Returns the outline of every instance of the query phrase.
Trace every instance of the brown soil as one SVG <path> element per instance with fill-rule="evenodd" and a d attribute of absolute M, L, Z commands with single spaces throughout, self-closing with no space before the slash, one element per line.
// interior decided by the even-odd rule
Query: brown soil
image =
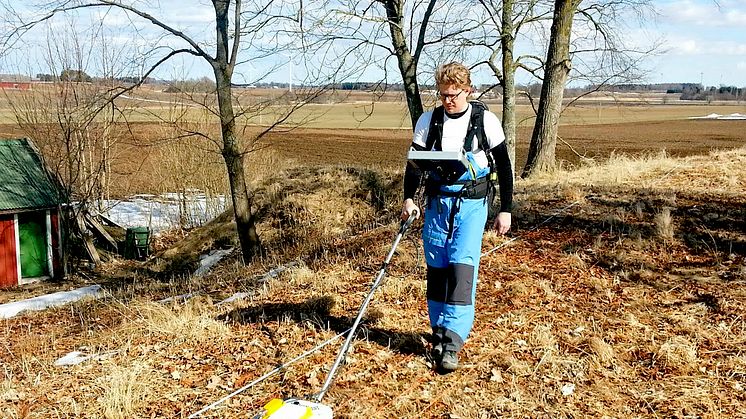
<path fill-rule="evenodd" d="M 739 148 L 746 143 L 746 121 L 703 121 L 680 120 L 659 122 L 642 122 L 600 125 L 561 126 L 555 153 L 564 167 L 578 165 L 583 158 L 602 159 L 615 152 L 636 155 L 664 149 L 669 155 L 680 156 L 703 154 L 713 149 Z M 298 128 L 285 132 L 273 132 L 256 144 L 261 148 L 267 147 L 279 158 L 294 161 L 296 165 L 347 165 L 393 169 L 403 169 L 406 153 L 412 137 L 408 130 L 369 129 L 359 130 Z M 116 159 L 112 164 L 114 185 L 111 193 L 115 196 L 124 196 L 135 193 L 159 193 L 174 188 L 164 181 L 162 158 L 162 147 L 172 142 L 157 139 L 164 132 L 158 125 L 141 123 L 132 125 L 131 130 L 119 144 Z M 199 171 L 201 179 L 224 179 L 224 165 L 215 144 L 204 144 L 193 149 L 199 156 L 192 159 L 201 167 L 188 169 L 189 174 Z M 520 169 L 525 164 L 531 132 L 530 128 L 521 128 L 518 133 L 516 167 Z M 15 126 L 0 126 L 0 137 L 14 137 L 23 135 Z M 174 177 L 169 168 L 164 172 Z"/>
<path fill-rule="evenodd" d="M 580 156 L 588 158 L 604 158 L 615 152 L 633 155 L 664 149 L 669 155 L 682 156 L 704 154 L 711 150 L 737 148 L 746 144 L 746 121 L 712 121 L 680 120 L 674 121 L 568 126 L 560 126 L 556 152 L 558 159 L 574 165 L 580 162 Z M 286 157 L 295 159 L 300 162 L 315 164 L 357 164 L 388 167 L 403 167 L 406 151 L 411 141 L 411 134 L 406 130 L 348 130 L 298 129 L 289 134 L 271 134 L 267 142 L 271 148 Z M 527 155 L 531 128 L 519 129 L 516 149 L 518 168 L 524 163 Z"/>

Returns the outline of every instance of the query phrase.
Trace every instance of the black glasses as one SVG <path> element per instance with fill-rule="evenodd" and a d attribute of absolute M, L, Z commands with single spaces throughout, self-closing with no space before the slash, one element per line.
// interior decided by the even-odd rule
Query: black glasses
<path fill-rule="evenodd" d="M 458 92 L 459 93 L 451 94 L 446 94 L 439 91 L 437 94 L 438 98 L 439 98 L 443 101 L 454 101 L 459 95 L 465 91 L 463 89 Z"/>

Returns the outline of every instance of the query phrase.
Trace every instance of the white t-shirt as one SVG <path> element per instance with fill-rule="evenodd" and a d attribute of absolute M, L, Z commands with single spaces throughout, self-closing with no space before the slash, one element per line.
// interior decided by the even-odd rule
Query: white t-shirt
<path fill-rule="evenodd" d="M 442 141 L 441 145 L 442 151 L 458 151 L 462 149 L 468 128 L 471 116 L 471 103 L 461 117 L 453 119 L 444 114 Z M 490 149 L 495 147 L 504 141 L 505 137 L 499 120 L 495 114 L 485 109 L 483 121 L 485 136 Z M 422 114 L 418 120 L 415 128 L 412 142 L 422 147 L 426 147 L 426 143 L 433 111 L 429 111 Z M 488 161 L 483 149 L 474 154 L 474 161 L 482 168 L 488 168 Z M 477 147 L 477 144 L 473 144 L 472 150 Z"/>

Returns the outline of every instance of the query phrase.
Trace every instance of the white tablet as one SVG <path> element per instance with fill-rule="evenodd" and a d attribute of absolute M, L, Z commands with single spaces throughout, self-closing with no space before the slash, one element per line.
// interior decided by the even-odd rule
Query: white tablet
<path fill-rule="evenodd" d="M 469 163 L 464 151 L 422 151 L 410 150 L 408 153 L 408 159 L 410 160 L 416 165 L 424 167 L 430 167 L 441 164 L 452 165 L 458 166 L 460 164 L 465 169 L 469 167 Z"/>

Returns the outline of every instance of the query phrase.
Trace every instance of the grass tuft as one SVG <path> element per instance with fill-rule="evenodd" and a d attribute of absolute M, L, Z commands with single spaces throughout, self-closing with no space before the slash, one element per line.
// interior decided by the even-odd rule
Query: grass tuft
<path fill-rule="evenodd" d="M 681 336 L 674 336 L 661 345 L 656 353 L 656 360 L 668 369 L 681 374 L 687 374 L 696 370 L 698 365 L 697 348 L 689 339 Z"/>
<path fill-rule="evenodd" d="M 675 231 L 674 223 L 670 208 L 664 208 L 654 217 L 655 231 L 657 237 L 665 242 L 668 242 L 674 239 L 674 235 Z"/>
<path fill-rule="evenodd" d="M 597 336 L 593 336 L 588 339 L 588 345 L 592 353 L 596 358 L 597 362 L 603 367 L 607 367 L 611 365 L 615 359 L 615 353 L 613 347 L 601 338 Z"/>
<path fill-rule="evenodd" d="M 133 309 L 139 313 L 141 318 L 138 323 L 145 333 L 168 336 L 174 344 L 189 343 L 198 343 L 212 340 L 218 338 L 228 338 L 231 334 L 231 329 L 222 322 L 215 320 L 211 302 L 208 297 L 197 297 L 189 300 L 183 305 L 175 304 L 171 306 L 154 303 L 144 303 Z"/>
<path fill-rule="evenodd" d="M 100 392 L 96 405 L 99 410 L 99 414 L 108 419 L 121 419 L 141 416 L 143 408 L 148 404 L 145 396 L 151 394 L 150 387 L 156 382 L 151 370 L 152 366 L 139 364 L 125 366 L 113 365 L 109 367 L 106 375 L 100 377 L 95 381 Z"/>

